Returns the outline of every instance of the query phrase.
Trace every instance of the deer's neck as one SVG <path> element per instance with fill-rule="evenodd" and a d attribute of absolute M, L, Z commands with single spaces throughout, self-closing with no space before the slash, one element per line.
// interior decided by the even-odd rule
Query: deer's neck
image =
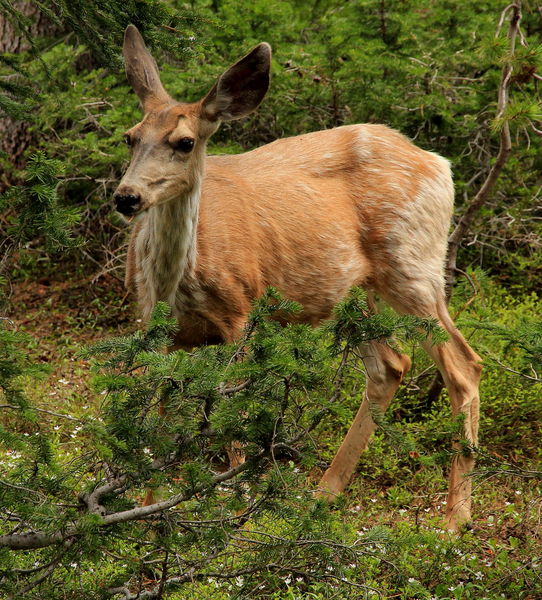
<path fill-rule="evenodd" d="M 148 212 L 146 224 L 138 240 L 137 249 L 140 259 L 140 281 L 139 292 L 144 315 L 147 319 L 157 301 L 166 301 L 176 313 L 177 292 L 182 281 L 190 277 L 194 271 L 196 260 L 196 242 L 199 206 L 201 191 L 201 178 L 198 178 L 190 192 L 184 196 L 151 208 Z"/>

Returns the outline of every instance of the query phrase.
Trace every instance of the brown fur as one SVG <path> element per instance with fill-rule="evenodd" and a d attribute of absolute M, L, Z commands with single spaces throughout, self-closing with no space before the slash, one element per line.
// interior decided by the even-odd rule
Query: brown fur
<path fill-rule="evenodd" d="M 401 134 L 381 125 L 354 125 L 283 139 L 241 155 L 205 157 L 205 143 L 222 120 L 237 118 L 255 109 L 267 89 L 270 49 L 263 43 L 223 74 L 202 102 L 182 105 L 165 96 L 158 83 L 155 97 L 148 91 L 148 81 L 159 81 L 158 72 L 147 73 L 141 81 L 140 63 L 153 68 L 143 43 L 131 29 L 126 61 L 130 79 L 146 111 L 145 119 L 128 132 L 133 142 L 132 162 L 119 187 L 119 194 L 137 194 L 140 201 L 127 259 L 127 286 L 136 291 L 144 315 L 148 316 L 157 300 L 169 302 L 180 326 L 174 346 L 188 348 L 206 343 L 231 342 L 241 334 L 252 303 L 269 285 L 278 288 L 285 296 L 304 305 L 302 320 L 315 325 L 330 316 L 332 308 L 355 284 L 377 293 L 399 312 L 437 318 L 451 338 L 442 346 L 423 345 L 441 370 L 451 398 L 453 414 L 465 414 L 465 439 L 477 445 L 479 359 L 452 323 L 445 304 L 443 268 L 453 201 L 453 187 L 448 162 L 415 146 Z M 374 427 L 372 410 L 385 410 L 411 363 L 409 358 L 376 341 L 363 348 L 368 378 L 364 401 L 334 461 L 321 480 L 321 493 L 328 498 L 344 490 Z M 474 464 L 473 456 L 465 452 L 452 462 L 448 502 L 448 524 L 455 529 L 470 518 L 470 480 L 465 477 Z M 175 152 L 175 142 L 188 136 L 196 142 L 191 153 Z M 130 53 L 142 54 L 141 63 Z"/>

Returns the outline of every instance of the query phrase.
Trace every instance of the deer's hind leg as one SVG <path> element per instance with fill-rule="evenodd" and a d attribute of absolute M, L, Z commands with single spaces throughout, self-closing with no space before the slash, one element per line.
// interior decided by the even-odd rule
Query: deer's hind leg
<path fill-rule="evenodd" d="M 360 348 L 361 349 L 367 376 L 364 398 L 348 432 L 330 466 L 324 474 L 319 484 L 319 496 L 331 499 L 344 491 L 354 473 L 361 454 L 368 446 L 369 439 L 376 427 L 373 417 L 375 411 L 383 414 L 389 405 L 404 376 L 410 368 L 411 361 L 409 357 L 399 353 L 383 342 L 373 341 Z"/>
<path fill-rule="evenodd" d="M 463 415 L 463 432 L 461 437 L 453 442 L 454 454 L 450 469 L 446 517 L 448 529 L 456 530 L 471 520 L 471 497 L 472 481 L 468 474 L 475 467 L 474 449 L 478 444 L 479 406 L 479 384 L 482 367 L 480 363 L 481 359 L 472 349 L 455 326 L 450 317 L 445 303 L 441 302 L 437 307 L 437 317 L 449 335 L 449 340 L 443 345 L 433 345 L 428 341 L 423 343 L 424 348 L 434 361 L 441 372 L 449 394 L 453 417 Z"/>
<path fill-rule="evenodd" d="M 441 326 L 447 331 L 449 338 L 444 344 L 434 345 L 429 339 L 421 344 L 434 361 L 441 372 L 449 394 L 453 417 L 463 415 L 463 429 L 461 437 L 453 442 L 455 452 L 450 468 L 446 518 L 448 528 L 455 531 L 471 520 L 471 479 L 468 475 L 474 467 L 475 462 L 473 450 L 478 444 L 479 400 L 479 384 L 482 367 L 480 363 L 481 359 L 472 349 L 455 326 L 448 312 L 443 292 L 432 296 L 431 292 L 437 288 L 429 285 L 426 297 L 409 298 L 407 294 L 390 296 L 384 299 L 398 312 L 436 318 Z"/>

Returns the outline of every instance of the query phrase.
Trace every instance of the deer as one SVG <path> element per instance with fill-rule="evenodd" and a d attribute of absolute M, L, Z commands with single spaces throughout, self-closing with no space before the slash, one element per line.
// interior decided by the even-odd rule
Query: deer
<path fill-rule="evenodd" d="M 440 371 L 448 391 L 453 416 L 462 415 L 462 433 L 451 459 L 445 521 L 451 532 L 469 525 L 471 518 L 471 477 L 478 441 L 480 358 L 456 327 L 446 306 L 444 266 L 448 233 L 453 213 L 454 191 L 449 161 L 436 154 L 419 148 L 397 131 L 380 124 L 348 125 L 281 139 L 238 155 L 206 156 L 206 144 L 221 123 L 246 117 L 260 105 L 270 84 L 271 47 L 263 41 L 220 75 L 208 93 L 198 102 L 184 103 L 174 100 L 162 86 L 158 67 L 136 26 L 126 27 L 123 49 L 127 79 L 139 100 L 145 117 L 123 135 L 132 155 L 114 196 L 115 209 L 132 225 L 126 262 L 126 287 L 136 294 L 143 318 L 148 318 L 157 301 L 167 302 L 179 324 L 173 347 L 189 350 L 204 344 L 231 343 L 241 337 L 253 302 L 269 285 L 304 307 L 299 320 L 314 326 L 329 318 L 335 305 L 354 285 L 366 289 L 370 299 L 378 297 L 399 313 L 435 319 L 449 337 L 444 343 L 421 343 Z M 411 359 L 382 340 L 374 340 L 363 348 L 366 383 L 361 405 L 333 461 L 317 485 L 320 496 L 331 501 L 346 490 L 374 430 L 373 410 L 384 412 L 411 366 Z"/>

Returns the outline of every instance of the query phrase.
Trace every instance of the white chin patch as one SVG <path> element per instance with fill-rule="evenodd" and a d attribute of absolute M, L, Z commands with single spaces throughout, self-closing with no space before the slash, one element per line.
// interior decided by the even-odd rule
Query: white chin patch
<path fill-rule="evenodd" d="M 135 223 L 141 221 L 146 213 L 146 210 L 143 210 L 134 215 L 135 216 L 130 217 L 128 222 L 131 223 Z"/>
<path fill-rule="evenodd" d="M 143 217 L 146 211 L 141 211 L 136 214 L 132 216 L 128 216 L 121 213 L 117 211 L 117 213 L 125 224 L 132 224 L 142 220 Z"/>

